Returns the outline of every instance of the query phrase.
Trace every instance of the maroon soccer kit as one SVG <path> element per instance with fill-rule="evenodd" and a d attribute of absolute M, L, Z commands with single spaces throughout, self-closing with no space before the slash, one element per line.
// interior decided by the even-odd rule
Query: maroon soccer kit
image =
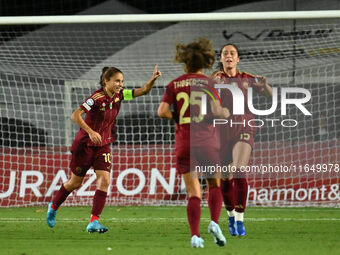
<path fill-rule="evenodd" d="M 101 135 L 102 141 L 100 144 L 94 144 L 90 139 L 87 133 L 81 128 L 78 132 L 71 147 L 72 157 L 70 165 L 71 171 L 78 176 L 85 176 L 88 169 L 92 166 L 96 170 L 101 170 L 110 171 L 111 167 L 110 144 L 115 141 L 115 134 L 116 128 L 115 126 L 116 118 L 119 112 L 121 102 L 123 99 L 123 89 L 119 94 L 115 94 L 111 99 L 101 88 L 97 90 L 80 105 L 80 108 L 85 111 L 86 114 L 84 122 L 93 130 Z"/>
<path fill-rule="evenodd" d="M 176 132 L 175 136 L 176 140 L 176 169 L 182 174 L 190 171 L 190 164 L 196 160 L 197 164 L 214 164 L 220 164 L 218 152 L 220 145 L 216 129 L 207 121 L 192 121 L 193 117 L 198 117 L 201 109 L 201 100 L 200 96 L 205 93 L 200 88 L 208 89 L 212 88 L 213 81 L 204 75 L 200 74 L 185 74 L 170 82 L 163 97 L 162 102 L 165 102 L 173 106 L 174 114 L 176 117 Z"/>
<path fill-rule="evenodd" d="M 251 74 L 237 70 L 236 76 L 232 77 L 228 77 L 223 71 L 219 71 L 214 74 L 214 78 L 218 84 L 227 84 L 237 86 L 242 92 L 244 96 L 244 115 L 233 115 L 233 98 L 231 92 L 227 89 L 220 89 L 220 94 L 222 102 L 222 106 L 228 108 L 232 116 L 228 120 L 228 124 L 223 125 L 219 125 L 220 134 L 221 142 L 221 159 L 223 164 L 226 165 L 230 164 L 232 161 L 232 149 L 237 142 L 245 142 L 249 144 L 252 148 L 254 144 L 254 139 L 256 132 L 256 127 L 252 127 L 248 125 L 248 121 L 254 118 L 254 114 L 250 112 L 247 104 L 248 88 L 252 87 L 259 91 L 260 87 L 255 85 L 255 76 Z M 231 127 L 230 123 L 234 123 Z M 240 123 L 246 123 L 244 125 Z"/>

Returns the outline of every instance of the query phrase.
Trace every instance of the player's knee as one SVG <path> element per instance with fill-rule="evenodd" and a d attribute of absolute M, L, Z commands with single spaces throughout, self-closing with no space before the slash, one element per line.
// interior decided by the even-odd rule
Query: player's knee
<path fill-rule="evenodd" d="M 189 198 L 192 197 L 196 197 L 201 198 L 201 190 L 199 189 L 195 189 L 193 188 L 188 190 L 187 188 L 187 193 Z"/>
<path fill-rule="evenodd" d="M 110 178 L 100 178 L 97 183 L 98 188 L 102 190 L 104 189 L 108 189 L 108 188 L 110 184 Z"/>
<path fill-rule="evenodd" d="M 83 182 L 79 182 L 71 181 L 71 180 L 67 182 L 64 185 L 65 189 L 69 191 L 72 191 L 80 187 L 81 187 L 82 183 Z"/>
<path fill-rule="evenodd" d="M 219 183 L 218 179 L 207 179 L 208 187 L 211 188 L 219 187 L 220 186 Z"/>

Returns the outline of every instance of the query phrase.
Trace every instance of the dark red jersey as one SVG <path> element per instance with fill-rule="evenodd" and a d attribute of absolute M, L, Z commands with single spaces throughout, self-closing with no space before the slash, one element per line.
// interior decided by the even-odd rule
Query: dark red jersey
<path fill-rule="evenodd" d="M 176 148 L 182 147 L 199 146 L 208 146 L 218 148 L 219 146 L 219 142 L 217 138 L 217 133 L 211 122 L 204 120 L 210 114 L 208 109 L 206 116 L 201 114 L 201 99 L 203 94 L 206 94 L 208 100 L 207 107 L 210 110 L 209 102 L 210 96 L 204 91 L 211 90 L 214 82 L 203 74 L 185 74 L 170 82 L 163 97 L 162 101 L 174 106 L 173 110 L 178 119 L 176 123 Z"/>
<path fill-rule="evenodd" d="M 238 70 L 235 76 L 233 77 L 229 77 L 222 71 L 218 71 L 213 75 L 213 79 L 218 83 L 223 84 L 227 84 L 237 86 L 242 92 L 244 96 L 244 114 L 247 115 L 253 115 L 250 111 L 247 104 L 248 93 L 247 89 L 251 87 L 255 88 L 255 90 L 260 91 L 261 87 L 254 85 L 255 81 L 255 76 L 246 72 L 242 72 Z M 228 108 L 231 114 L 233 114 L 233 98 L 231 93 L 230 90 L 226 89 L 221 89 L 220 94 L 223 106 Z"/>
<path fill-rule="evenodd" d="M 218 71 L 212 75 L 217 84 L 228 84 L 236 86 L 241 90 L 244 96 L 244 115 L 233 115 L 233 98 L 230 89 L 223 89 L 223 88 L 219 90 L 222 102 L 223 107 L 227 107 L 232 115 L 229 120 L 229 124 L 220 126 L 220 135 L 222 146 L 228 146 L 232 148 L 236 143 L 237 141 L 241 141 L 246 142 L 253 146 L 254 137 L 256 133 L 256 127 L 250 126 L 248 125 L 248 121 L 254 118 L 254 114 L 250 112 L 247 102 L 248 94 L 247 88 L 252 87 L 259 92 L 262 88 L 255 84 L 255 76 L 251 74 L 237 70 L 237 74 L 233 77 L 229 77 L 222 71 Z M 237 123 L 230 127 L 230 122 Z M 240 123 L 246 123 L 244 125 Z"/>
<path fill-rule="evenodd" d="M 115 136 L 116 128 L 115 126 L 116 118 L 119 112 L 121 103 L 124 97 L 123 94 L 123 89 L 119 94 L 115 94 L 112 98 L 106 95 L 102 88 L 97 90 L 80 105 L 80 108 L 84 110 L 86 114 L 85 119 L 85 123 L 93 130 L 101 135 L 102 141 L 100 144 L 94 144 L 90 139 L 88 135 L 81 127 L 76 136 L 71 149 L 72 150 L 75 145 L 81 144 L 85 144 L 88 146 L 103 146 L 107 144 L 111 143 L 115 141 Z"/>

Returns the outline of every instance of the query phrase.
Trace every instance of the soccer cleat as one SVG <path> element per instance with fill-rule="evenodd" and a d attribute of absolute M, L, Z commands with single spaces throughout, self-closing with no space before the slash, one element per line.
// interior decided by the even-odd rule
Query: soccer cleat
<path fill-rule="evenodd" d="M 193 237 L 192 235 L 191 242 L 191 246 L 194 248 L 204 248 L 204 240 L 202 238 L 195 235 Z"/>
<path fill-rule="evenodd" d="M 55 226 L 56 222 L 56 217 L 57 211 L 52 209 L 52 203 L 51 201 L 48 205 L 47 217 L 46 220 L 47 218 L 47 223 L 49 227 L 53 228 Z"/>
<path fill-rule="evenodd" d="M 218 224 L 213 221 L 211 221 L 208 227 L 208 232 L 213 236 L 214 240 L 215 243 L 219 246 L 225 246 L 226 244 L 226 240 Z"/>
<path fill-rule="evenodd" d="M 236 221 L 236 235 L 240 236 L 244 236 L 246 235 L 246 231 L 244 225 L 242 221 Z"/>
<path fill-rule="evenodd" d="M 95 220 L 91 222 L 90 222 L 87 227 L 87 229 L 86 227 L 87 232 L 92 233 L 96 232 L 100 233 L 104 233 L 108 231 L 108 228 L 102 225 L 96 220 Z"/>
<path fill-rule="evenodd" d="M 236 236 L 237 235 L 236 230 L 235 221 L 235 217 L 233 216 L 234 217 L 229 217 L 229 221 L 228 225 L 229 231 L 232 236 Z"/>

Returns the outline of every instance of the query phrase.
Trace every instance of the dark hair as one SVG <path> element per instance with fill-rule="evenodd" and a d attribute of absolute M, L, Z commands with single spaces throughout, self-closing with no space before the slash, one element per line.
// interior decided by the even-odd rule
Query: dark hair
<path fill-rule="evenodd" d="M 100 77 L 100 82 L 99 82 L 102 87 L 105 87 L 105 83 L 104 80 L 110 80 L 111 77 L 117 73 L 119 73 L 123 74 L 123 72 L 117 68 L 113 67 L 103 67 L 101 76 Z"/>
<path fill-rule="evenodd" d="M 209 69 L 213 66 L 215 58 L 215 53 L 211 42 L 209 39 L 201 37 L 190 43 L 186 45 L 180 44 L 176 44 L 176 52 L 175 61 L 180 63 L 184 63 L 186 66 L 186 71 L 190 73 L 194 73 L 201 69 L 205 68 L 209 68 Z"/>
<path fill-rule="evenodd" d="M 231 43 L 228 43 L 224 45 L 220 48 L 219 54 L 219 58 L 221 57 L 223 49 L 227 46 L 231 46 L 235 48 L 238 56 L 240 59 L 239 49 L 236 45 Z M 218 68 L 219 70 L 223 70 L 223 66 L 221 62 L 218 62 Z"/>

